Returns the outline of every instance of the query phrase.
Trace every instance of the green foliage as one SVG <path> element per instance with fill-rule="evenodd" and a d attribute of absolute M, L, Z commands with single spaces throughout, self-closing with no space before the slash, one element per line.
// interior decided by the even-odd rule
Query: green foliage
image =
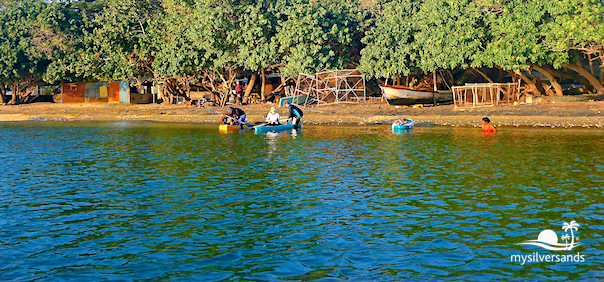
<path fill-rule="evenodd" d="M 378 17 L 374 25 L 366 34 L 362 41 L 366 46 L 361 52 L 361 56 L 359 69 L 371 77 L 381 77 L 392 78 L 399 74 L 408 75 L 416 64 L 418 57 L 413 47 L 414 37 L 417 30 L 412 18 L 409 16 L 416 13 L 419 7 L 416 1 L 406 0 L 398 0 L 384 5 L 384 9 Z"/>
<path fill-rule="evenodd" d="M 278 31 L 274 38 L 279 42 L 279 50 L 281 62 L 287 65 L 281 71 L 287 75 L 296 74 L 300 72 L 311 73 L 324 69 L 343 68 L 351 64 L 347 49 L 359 43 L 352 42 L 355 34 L 363 32 L 360 21 L 364 18 L 358 14 L 360 8 L 347 2 L 332 1 L 325 4 L 320 1 L 295 1 L 291 2 L 283 0 L 277 2 L 277 9 L 282 12 L 278 16 Z"/>
<path fill-rule="evenodd" d="M 81 12 L 83 16 L 81 34 L 73 40 L 74 49 L 59 66 L 79 77 L 87 77 L 99 80 L 113 80 L 126 79 L 130 77 L 147 74 L 148 58 L 138 56 L 137 52 L 141 49 L 143 37 L 147 34 L 147 30 L 155 16 L 161 15 L 161 5 L 159 0 L 117 0 L 108 2 L 102 10 L 97 12 L 98 6 L 93 9 Z M 93 11 L 90 15 L 85 13 Z"/>
<path fill-rule="evenodd" d="M 488 39 L 482 52 L 477 52 L 474 58 L 473 66 L 479 67 L 484 66 L 492 67 L 497 66 L 507 70 L 524 69 L 529 69 L 532 63 L 543 64 L 550 64 L 558 66 L 567 59 L 567 53 L 553 52 L 550 46 L 544 43 L 543 31 L 546 23 L 550 20 L 543 5 L 547 1 L 514 0 L 512 1 L 496 1 L 490 4 L 483 4 L 480 8 L 484 11 L 483 18 L 488 29 Z"/>
<path fill-rule="evenodd" d="M 66 50 L 69 38 L 69 24 L 64 5 L 60 3 L 54 3 L 48 4 L 44 2 L 29 0 L 31 1 L 7 2 L 1 6 L 0 21 L 1 25 L 0 34 L 0 81 L 5 82 L 10 81 L 14 82 L 21 81 L 26 77 L 37 78 L 46 74 L 49 64 Z"/>
<path fill-rule="evenodd" d="M 418 30 L 415 34 L 414 49 L 420 55 L 416 66 L 426 72 L 431 72 L 440 69 L 468 68 L 471 58 L 477 53 L 484 44 L 486 33 L 485 27 L 481 25 L 481 18 L 474 5 L 470 0 L 445 1 L 437 0 L 426 0 L 417 13 L 413 17 L 413 22 Z"/>
<path fill-rule="evenodd" d="M 233 42 L 233 45 L 237 46 L 237 58 L 238 62 L 242 62 L 246 67 L 254 71 L 258 71 L 278 62 L 278 44 L 273 35 L 277 33 L 277 20 L 274 6 L 267 7 L 266 3 L 261 1 L 256 4 L 244 5 L 239 9 L 240 18 L 235 29 L 231 31 L 229 41 Z"/>
<path fill-rule="evenodd" d="M 383 4 L 383 10 L 378 10 L 375 23 L 362 41 L 368 45 L 363 49 L 360 68 L 369 76 L 380 77 L 392 77 L 399 74 L 408 75 L 413 69 L 420 69 L 425 72 L 431 72 L 435 70 L 474 67 L 498 67 L 509 70 L 529 69 L 532 64 L 551 65 L 557 68 L 569 61 L 568 49 L 575 48 L 602 46 L 604 39 L 603 23 L 604 13 L 604 4 L 594 0 L 489 0 L 485 1 L 469 0 L 429 0 L 417 1 L 396 0 Z"/>
<path fill-rule="evenodd" d="M 394 77 L 418 71 L 431 72 L 440 69 L 479 67 L 498 67 L 508 70 L 529 69 L 532 64 L 560 66 L 569 62 L 569 50 L 576 49 L 592 55 L 604 56 L 604 4 L 595 0 L 386 0 L 373 1 L 319 0 L 314 1 L 296 0 L 232 1 L 210 0 L 138 0 L 56 1 L 27 0 L 23 1 L 0 1 L 0 83 L 42 77 L 47 81 L 86 79 L 107 80 L 149 77 L 163 79 L 186 76 L 198 78 L 212 74 L 220 76 L 226 72 L 260 71 L 276 64 L 283 65 L 281 72 L 286 75 L 294 75 L 300 72 L 311 73 L 325 69 L 357 67 L 370 77 Z"/>
<path fill-rule="evenodd" d="M 554 50 L 561 52 L 570 49 L 579 49 L 586 52 L 593 52 L 604 57 L 604 2 L 595 0 L 553 0 L 545 2 L 545 9 L 551 15 L 552 19 L 547 25 L 544 31 L 546 38 L 546 43 Z"/>

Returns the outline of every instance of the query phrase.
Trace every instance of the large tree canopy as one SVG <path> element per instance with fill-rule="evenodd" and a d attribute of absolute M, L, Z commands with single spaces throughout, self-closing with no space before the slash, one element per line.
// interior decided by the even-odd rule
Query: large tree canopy
<path fill-rule="evenodd" d="M 604 17 L 603 4 L 590 0 L 557 0 L 553 1 L 533 0 L 449 0 L 445 1 L 427 0 L 393 0 L 383 4 L 383 9 L 378 9 L 375 23 L 367 32 L 363 42 L 368 45 L 361 52 L 360 68 L 369 76 L 389 78 L 399 75 L 407 75 L 415 70 L 421 70 L 427 73 L 440 69 L 469 68 L 498 68 L 518 76 L 529 86 L 530 91 L 562 95 L 562 90 L 557 79 L 570 77 L 554 70 L 562 67 L 573 70 L 587 79 L 581 80 L 598 91 L 603 88 L 594 75 L 583 68 L 584 58 L 572 55 L 572 50 L 579 50 L 588 56 L 587 62 L 602 58 L 602 50 Z M 534 70 L 542 73 L 552 86 L 543 85 L 545 80 L 532 76 Z"/>
<path fill-rule="evenodd" d="M 0 83 L 9 85 L 13 91 L 11 103 L 16 104 L 27 101 L 29 95 L 44 76 L 51 75 L 48 71 L 57 71 L 49 67 L 54 61 L 59 60 L 68 48 L 69 42 L 72 38 L 71 32 L 73 20 L 65 4 L 56 2 L 48 3 L 40 1 L 28 0 L 24 1 L 6 1 L 0 5 Z"/>
<path fill-rule="evenodd" d="M 374 77 L 378 77 L 391 78 L 401 74 L 408 75 L 413 67 L 417 64 L 418 56 L 413 48 L 414 36 L 417 30 L 412 18 L 408 15 L 414 15 L 418 9 L 418 4 L 410 0 L 399 0 L 385 4 L 383 10 L 381 10 L 373 27 L 368 31 L 362 41 L 366 46 L 361 52 L 360 64 L 359 68 L 368 75 Z"/>
<path fill-rule="evenodd" d="M 532 91 L 559 95 L 563 92 L 557 81 L 570 78 L 582 81 L 590 89 L 604 93 L 603 75 L 598 82 L 594 68 L 604 66 L 604 6 L 597 0 L 393 0 L 368 1 L 324 0 L 310 1 L 296 0 L 232 1 L 210 0 L 116 0 L 56 1 L 0 1 L 0 86 L 7 85 L 16 90 L 15 103 L 25 101 L 33 86 L 43 79 L 48 82 L 71 80 L 109 80 L 126 79 L 138 81 L 149 80 L 167 86 L 169 100 L 176 95 L 185 96 L 192 82 L 220 95 L 225 96 L 239 76 L 252 74 L 252 80 L 263 75 L 267 70 L 279 72 L 285 76 L 316 72 L 325 69 L 357 67 L 370 77 L 391 78 L 446 69 L 499 69 L 524 80 Z M 544 78 L 533 75 L 533 70 L 542 73 Z"/>

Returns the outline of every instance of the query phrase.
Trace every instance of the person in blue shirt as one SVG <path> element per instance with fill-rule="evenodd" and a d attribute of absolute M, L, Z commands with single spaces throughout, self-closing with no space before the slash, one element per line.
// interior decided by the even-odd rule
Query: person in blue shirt
<path fill-rule="evenodd" d="M 294 126 L 294 128 L 299 128 L 300 122 L 301 124 L 301 119 L 303 116 L 303 112 L 297 107 L 289 103 L 291 102 L 285 100 L 284 105 L 286 107 L 288 107 L 289 111 L 289 115 L 288 119 L 291 119 Z"/>

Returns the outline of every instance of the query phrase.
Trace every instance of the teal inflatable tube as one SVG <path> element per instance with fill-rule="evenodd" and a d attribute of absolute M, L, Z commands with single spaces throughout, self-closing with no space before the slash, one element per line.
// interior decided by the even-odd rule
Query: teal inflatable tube
<path fill-rule="evenodd" d="M 410 119 L 402 119 L 404 120 L 399 120 L 394 122 L 392 125 L 392 129 L 395 130 L 405 130 L 410 129 L 414 127 L 414 122 Z"/>

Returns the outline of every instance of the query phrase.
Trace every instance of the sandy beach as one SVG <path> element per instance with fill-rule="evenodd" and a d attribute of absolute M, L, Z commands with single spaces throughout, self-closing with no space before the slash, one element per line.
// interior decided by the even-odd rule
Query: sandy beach
<path fill-rule="evenodd" d="M 384 103 L 378 104 L 345 104 L 311 107 L 301 107 L 305 113 L 304 122 L 308 124 L 357 124 L 362 125 L 388 123 L 403 117 L 409 117 L 415 120 L 417 124 L 432 124 L 446 126 L 479 126 L 482 117 L 489 116 L 495 126 L 562 127 L 570 127 L 604 128 L 604 101 L 583 101 L 581 102 L 562 102 L 554 103 L 499 106 L 479 108 L 455 108 L 451 105 L 418 108 L 406 107 L 394 107 Z M 27 121 L 148 121 L 194 123 L 218 123 L 226 108 L 214 107 L 194 107 L 182 105 L 158 105 L 154 104 L 142 105 L 109 104 L 101 103 L 75 104 L 42 103 L 0 107 L 0 122 Z M 248 115 L 248 122 L 258 122 L 263 120 L 271 105 L 246 105 L 241 107 Z M 278 111 L 282 116 L 287 114 L 287 109 L 279 107 Z"/>

